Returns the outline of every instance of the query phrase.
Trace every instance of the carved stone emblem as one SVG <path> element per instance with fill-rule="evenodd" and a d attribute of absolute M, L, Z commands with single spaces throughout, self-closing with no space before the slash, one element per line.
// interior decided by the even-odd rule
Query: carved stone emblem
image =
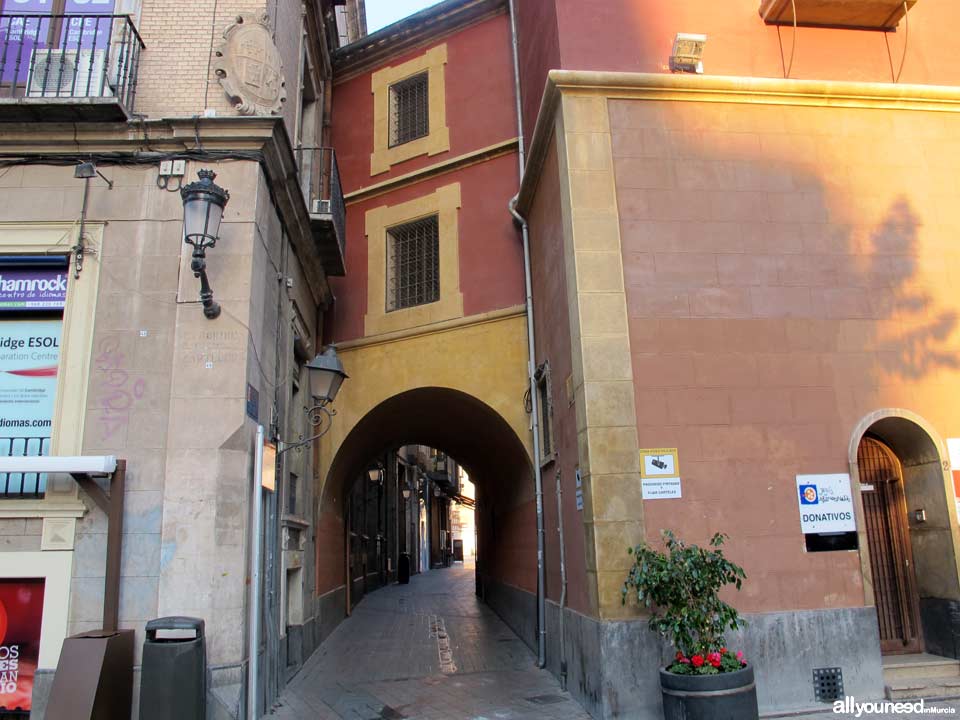
<path fill-rule="evenodd" d="M 215 51 L 214 69 L 222 87 L 240 115 L 257 115 L 278 114 L 286 96 L 281 57 L 273 40 L 267 13 L 261 13 L 256 15 L 241 15 L 223 32 L 224 41 Z"/>

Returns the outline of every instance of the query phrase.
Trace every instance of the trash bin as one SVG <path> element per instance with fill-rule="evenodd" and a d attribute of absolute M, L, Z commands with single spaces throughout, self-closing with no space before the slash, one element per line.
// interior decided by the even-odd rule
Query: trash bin
<path fill-rule="evenodd" d="M 146 636 L 143 648 L 140 700 L 140 720 L 204 720 L 206 713 L 206 661 L 204 631 L 204 620 L 190 617 L 166 617 L 149 621 L 146 625 Z"/>
<path fill-rule="evenodd" d="M 410 579 L 410 557 L 408 553 L 400 553 L 398 564 L 398 583 L 403 584 L 408 584 Z"/>
<path fill-rule="evenodd" d="M 94 630 L 69 637 L 64 640 L 56 672 L 53 680 L 45 715 L 48 720 L 130 720 L 132 705 L 132 691 L 134 636 L 134 630 Z"/>

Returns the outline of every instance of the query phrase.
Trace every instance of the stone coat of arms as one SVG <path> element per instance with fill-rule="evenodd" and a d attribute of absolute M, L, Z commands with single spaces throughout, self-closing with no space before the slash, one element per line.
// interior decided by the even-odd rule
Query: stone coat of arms
<path fill-rule="evenodd" d="M 280 54 L 273 40 L 268 16 L 264 12 L 256 15 L 241 15 L 223 32 L 224 42 L 216 49 L 213 67 L 222 87 L 240 115 L 269 115 L 278 114 L 286 96 L 285 84 Z"/>

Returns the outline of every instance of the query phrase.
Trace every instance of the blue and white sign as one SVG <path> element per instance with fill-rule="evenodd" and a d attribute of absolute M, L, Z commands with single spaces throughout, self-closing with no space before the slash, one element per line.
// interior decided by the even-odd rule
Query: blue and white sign
<path fill-rule="evenodd" d="M 807 534 L 852 532 L 856 530 L 853 502 L 849 474 L 824 474 L 822 475 L 796 475 L 797 491 L 802 533 Z"/>

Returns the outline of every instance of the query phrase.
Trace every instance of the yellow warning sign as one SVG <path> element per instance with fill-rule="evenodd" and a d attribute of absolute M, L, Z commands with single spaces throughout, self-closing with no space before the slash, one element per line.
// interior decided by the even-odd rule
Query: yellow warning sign
<path fill-rule="evenodd" d="M 653 448 L 640 450 L 641 477 L 644 479 L 655 478 L 679 477 L 678 452 L 676 448 Z"/>

